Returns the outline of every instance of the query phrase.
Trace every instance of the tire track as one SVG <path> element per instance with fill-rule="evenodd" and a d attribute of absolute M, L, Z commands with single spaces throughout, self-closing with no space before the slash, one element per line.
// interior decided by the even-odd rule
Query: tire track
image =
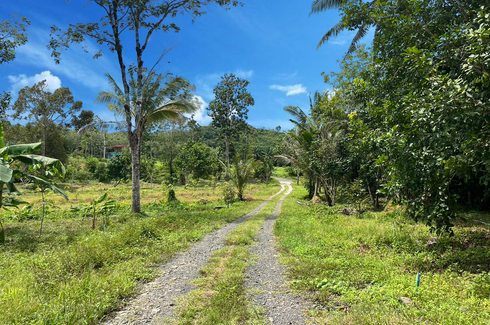
<path fill-rule="evenodd" d="M 251 295 L 255 303 L 266 310 L 265 314 L 266 318 L 270 324 L 284 325 L 289 324 L 305 324 L 308 319 L 305 315 L 305 310 L 313 307 L 312 303 L 297 295 L 293 294 L 287 285 L 285 278 L 286 269 L 285 266 L 278 263 L 278 258 L 279 254 L 275 248 L 275 242 L 273 234 L 273 226 L 279 214 L 283 201 L 292 190 L 291 181 L 288 180 L 278 179 L 282 183 L 286 183 L 289 188 L 287 192 L 278 203 L 274 212 L 264 223 L 257 237 L 258 243 L 252 249 L 252 253 L 259 256 L 255 264 L 248 268 L 246 272 L 247 278 L 244 286 L 249 290 L 253 290 Z"/>
<path fill-rule="evenodd" d="M 155 324 L 162 324 L 164 320 L 173 319 L 174 315 L 174 308 L 178 297 L 185 295 L 195 288 L 190 282 L 199 276 L 199 270 L 206 265 L 214 252 L 223 248 L 225 239 L 229 233 L 246 220 L 255 215 L 267 204 L 278 195 L 283 192 L 285 188 L 283 182 L 281 182 L 281 188 L 279 192 L 273 195 L 263 202 L 251 212 L 238 219 L 207 235 L 203 239 L 196 243 L 188 250 L 184 252 L 178 253 L 166 263 L 160 267 L 161 274 L 152 281 L 144 285 L 137 296 L 131 299 L 125 307 L 109 316 L 110 317 L 101 324 L 112 325 L 123 325 L 130 324 L 134 325 Z"/>

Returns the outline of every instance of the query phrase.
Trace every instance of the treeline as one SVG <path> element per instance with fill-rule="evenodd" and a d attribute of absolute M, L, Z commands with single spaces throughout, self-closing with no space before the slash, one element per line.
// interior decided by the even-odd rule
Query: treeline
<path fill-rule="evenodd" d="M 340 194 L 347 192 L 357 202 L 366 196 L 376 208 L 380 205 L 380 196 L 406 207 L 407 214 L 415 220 L 424 222 L 438 232 L 451 231 L 452 223 L 459 213 L 473 209 L 489 211 L 490 205 L 489 168 L 490 164 L 489 136 L 490 56 L 490 10 L 479 1 L 400 1 L 345 2 L 341 3 L 342 21 L 326 35 L 326 41 L 340 30 L 350 28 L 360 30 L 353 43 L 353 48 L 371 25 L 376 30 L 372 48 L 361 47 L 341 61 L 341 73 L 324 74 L 325 81 L 333 86 L 333 91 L 314 94 L 309 114 L 296 107 L 285 108 L 292 114 L 296 128 L 288 133 L 283 158 L 299 167 L 307 179 L 310 198 L 320 192 L 329 205 L 335 205 Z"/>
<path fill-rule="evenodd" d="M 145 135 L 142 147 L 141 179 L 146 182 L 159 183 L 185 184 L 190 180 L 217 178 L 224 177 L 223 156 L 223 144 L 218 130 L 210 126 L 200 126 L 192 119 L 178 121 L 165 121 L 153 126 Z M 83 181 L 91 180 L 117 183 L 131 179 L 131 158 L 129 152 L 127 137 L 123 131 L 112 131 L 96 124 L 97 118 L 91 111 L 83 111 L 66 122 L 58 124 L 51 123 L 46 130 L 45 149 L 45 156 L 58 159 L 66 165 L 66 180 Z M 255 166 L 255 178 L 266 181 L 270 178 L 272 171 L 264 167 L 264 162 L 272 161 L 285 134 L 280 131 L 247 126 L 245 132 L 241 132 L 231 144 L 231 155 L 245 157 L 252 155 L 254 159 L 263 163 Z M 29 122 L 24 125 L 18 124 L 14 122 L 3 121 L 6 145 L 41 142 L 43 138 L 41 126 L 35 122 Z"/>

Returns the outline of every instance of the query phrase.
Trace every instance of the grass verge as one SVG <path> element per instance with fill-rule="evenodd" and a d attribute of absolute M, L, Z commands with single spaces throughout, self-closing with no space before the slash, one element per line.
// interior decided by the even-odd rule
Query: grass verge
<path fill-rule="evenodd" d="M 175 323 L 180 325 L 203 324 L 224 324 L 228 325 L 239 324 L 266 324 L 263 318 L 263 312 L 251 302 L 250 298 L 246 295 L 244 272 L 254 259 L 250 251 L 251 247 L 255 242 L 255 238 L 262 224 L 272 213 L 281 196 L 279 196 L 270 201 L 260 212 L 243 223 L 230 233 L 225 242 L 225 247 L 215 253 L 208 264 L 200 270 L 201 277 L 195 280 L 198 289 L 194 290 L 180 301 L 177 311 L 179 318 Z"/>
<path fill-rule="evenodd" d="M 111 216 L 108 230 L 104 234 L 101 221 L 95 231 L 90 230 L 91 220 L 76 218 L 53 219 L 47 223 L 42 237 L 36 236 L 39 223 L 36 219 L 22 222 L 11 221 L 8 225 L 6 245 L 0 245 L 0 324 L 95 324 L 106 314 L 119 306 L 122 300 L 134 294 L 138 283 L 145 282 L 157 275 L 156 266 L 168 259 L 178 251 L 184 250 L 192 243 L 199 240 L 206 234 L 236 219 L 255 208 L 262 201 L 278 190 L 278 186 L 263 186 L 255 193 L 254 200 L 233 204 L 230 209 L 214 210 L 210 207 L 198 205 L 179 205 L 174 209 L 164 204 L 152 204 L 144 207 L 145 214 L 135 215 L 124 212 Z"/>
<path fill-rule="evenodd" d="M 330 208 L 322 205 L 313 205 L 303 201 L 298 204 L 305 192 L 298 187 L 284 203 L 282 212 L 274 227 L 282 249 L 282 261 L 287 265 L 294 288 L 311 293 L 320 307 L 312 313 L 320 324 L 487 324 L 490 317 L 490 231 L 488 226 L 474 224 L 460 224 L 455 227 L 455 236 L 433 237 L 425 226 L 415 224 L 405 219 L 400 211 L 373 213 L 366 213 L 360 216 L 347 216 L 340 214 L 341 207 Z M 417 273 L 421 273 L 420 288 L 415 288 Z M 400 297 L 409 297 L 408 303 L 401 302 Z"/>

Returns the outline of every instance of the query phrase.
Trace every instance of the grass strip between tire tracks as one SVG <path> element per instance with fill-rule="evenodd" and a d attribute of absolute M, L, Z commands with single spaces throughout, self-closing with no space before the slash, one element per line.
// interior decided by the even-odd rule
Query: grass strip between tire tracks
<path fill-rule="evenodd" d="M 246 269 L 253 261 L 254 257 L 250 251 L 251 247 L 255 242 L 255 238 L 263 222 L 270 217 L 283 194 L 286 190 L 275 198 L 257 214 L 247 220 L 230 233 L 225 242 L 225 247 L 215 253 L 208 264 L 200 270 L 202 276 L 194 281 L 198 288 L 181 299 L 177 308 L 177 314 L 180 318 L 174 322 L 180 325 L 203 324 L 265 324 L 263 317 L 263 310 L 253 305 L 252 301 L 246 294 L 244 273 Z"/>

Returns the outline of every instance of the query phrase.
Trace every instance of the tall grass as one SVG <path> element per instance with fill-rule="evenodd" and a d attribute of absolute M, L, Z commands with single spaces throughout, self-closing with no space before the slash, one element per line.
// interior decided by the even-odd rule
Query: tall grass
<path fill-rule="evenodd" d="M 312 312 L 320 323 L 345 324 L 488 324 L 490 317 L 490 231 L 488 227 L 471 224 L 461 224 L 455 227 L 455 236 L 433 237 L 425 226 L 418 225 L 404 218 L 401 211 L 374 213 L 367 213 L 361 216 L 347 216 L 336 213 L 341 209 L 296 203 L 305 194 L 298 188 L 283 206 L 282 213 L 275 226 L 275 231 L 279 238 L 284 263 L 288 265 L 289 275 L 296 289 L 310 293 L 320 306 L 318 310 Z M 417 273 L 421 273 L 420 287 L 415 287 Z M 400 303 L 400 297 L 410 298 L 412 303 Z"/>
<path fill-rule="evenodd" d="M 229 209 L 213 210 L 212 206 L 190 205 L 184 204 L 173 207 L 158 203 L 147 205 L 142 215 L 135 215 L 122 211 L 110 217 L 107 232 L 103 232 L 102 222 L 95 231 L 90 230 L 91 220 L 67 216 L 47 222 L 42 238 L 35 234 L 39 222 L 33 219 L 21 222 L 10 221 L 7 231 L 7 244 L 0 247 L 0 324 L 95 324 L 105 315 L 119 306 L 122 300 L 134 294 L 138 283 L 145 282 L 157 275 L 155 266 L 170 258 L 176 252 L 184 249 L 210 232 L 250 211 L 266 198 L 278 190 L 278 186 L 262 186 L 254 194 L 254 200 L 235 204 Z"/>

